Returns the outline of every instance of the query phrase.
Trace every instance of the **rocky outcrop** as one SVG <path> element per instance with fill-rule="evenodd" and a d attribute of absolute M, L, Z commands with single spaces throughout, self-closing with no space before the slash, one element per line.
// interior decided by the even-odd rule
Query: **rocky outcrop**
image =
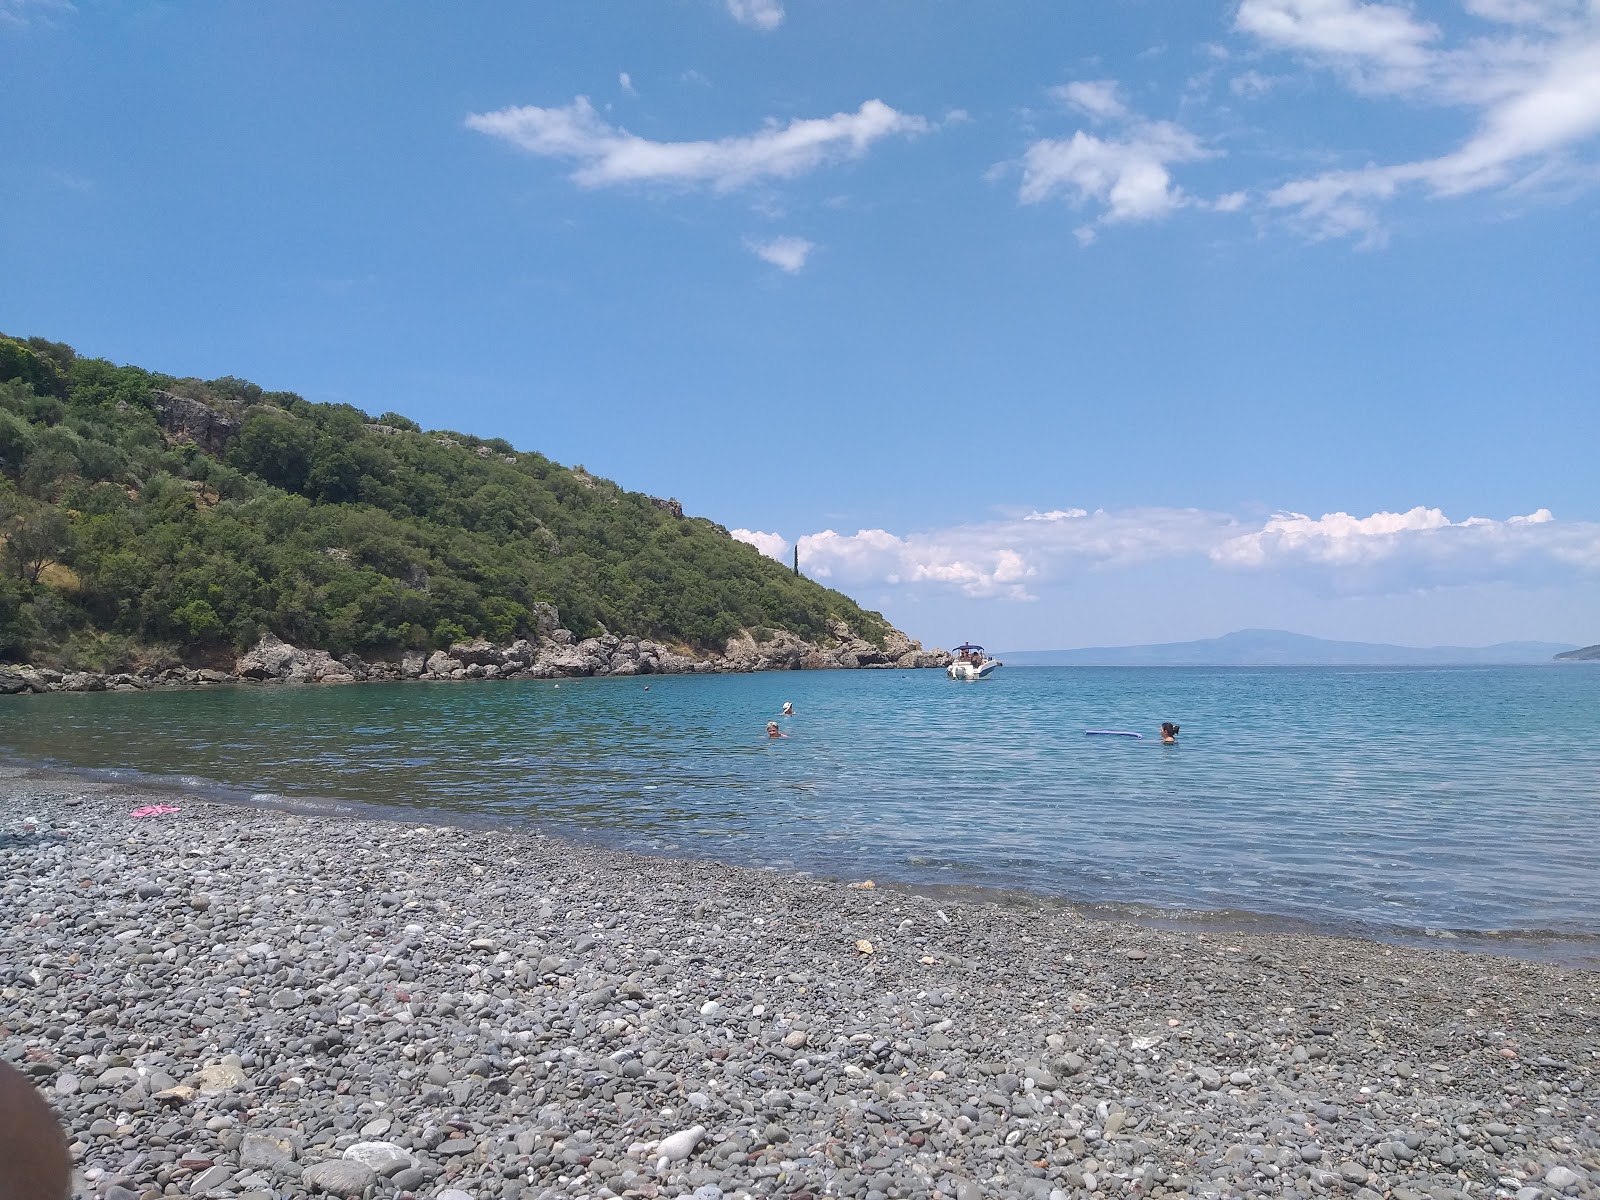
<path fill-rule="evenodd" d="M 174 443 L 192 443 L 211 455 L 219 455 L 240 432 L 241 422 L 238 416 L 194 399 L 158 389 L 152 392 L 156 417 L 167 439 Z"/>
<path fill-rule="evenodd" d="M 326 651 L 299 648 L 269 633 L 235 661 L 232 671 L 183 667 L 135 673 L 62 672 L 45 668 L 0 666 L 0 695 L 58 691 L 138 690 L 163 685 L 194 686 L 239 681 L 281 683 L 348 683 L 364 681 L 512 679 L 832 669 L 945 667 L 952 660 L 945 651 L 930 651 L 897 630 L 890 630 L 882 647 L 874 646 L 841 620 L 830 623 L 830 637 L 822 643 L 808 642 L 787 631 L 744 631 L 729 641 L 722 655 L 689 656 L 647 639 L 607 634 L 581 639 L 561 625 L 554 605 L 534 605 L 535 637 L 499 646 L 482 639 L 456 643 L 444 650 L 404 652 L 399 661 L 365 661 L 351 654 L 337 658 Z"/>
<path fill-rule="evenodd" d="M 343 661 L 322 650 L 304 650 L 293 646 L 268 633 L 249 651 L 236 662 L 234 672 L 241 679 L 260 681 L 299 682 L 352 682 L 369 677 L 365 664 L 349 655 L 350 661 Z"/>

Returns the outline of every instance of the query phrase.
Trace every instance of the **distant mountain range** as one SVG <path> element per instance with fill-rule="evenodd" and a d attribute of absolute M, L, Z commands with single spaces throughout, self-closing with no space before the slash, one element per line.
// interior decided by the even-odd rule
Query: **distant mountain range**
<path fill-rule="evenodd" d="M 1009 665 L 1156 666 L 1191 665 L 1220 666 L 1325 665 L 1505 665 L 1549 662 L 1558 655 L 1570 658 L 1600 656 L 1600 646 L 1578 651 L 1568 644 L 1540 642 L 1508 642 L 1482 647 L 1417 647 L 1330 640 L 1278 630 L 1243 630 L 1212 639 L 1137 646 L 1101 647 L 1046 651 L 1011 651 L 996 655 Z"/>

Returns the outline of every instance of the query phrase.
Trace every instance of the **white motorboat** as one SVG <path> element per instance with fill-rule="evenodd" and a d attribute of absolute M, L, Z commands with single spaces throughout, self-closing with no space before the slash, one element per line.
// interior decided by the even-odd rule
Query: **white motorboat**
<path fill-rule="evenodd" d="M 950 679 L 960 681 L 979 681 L 987 678 L 1003 665 L 999 660 L 985 657 L 982 646 L 964 644 L 956 648 L 956 658 L 947 668 L 947 674 Z"/>

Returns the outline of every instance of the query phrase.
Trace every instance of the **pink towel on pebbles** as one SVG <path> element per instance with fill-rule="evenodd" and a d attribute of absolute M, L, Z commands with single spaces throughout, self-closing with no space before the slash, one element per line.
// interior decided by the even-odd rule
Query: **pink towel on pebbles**
<path fill-rule="evenodd" d="M 129 815 L 135 818 L 151 817 L 179 812 L 177 807 L 160 804 L 143 806 L 132 811 Z"/>

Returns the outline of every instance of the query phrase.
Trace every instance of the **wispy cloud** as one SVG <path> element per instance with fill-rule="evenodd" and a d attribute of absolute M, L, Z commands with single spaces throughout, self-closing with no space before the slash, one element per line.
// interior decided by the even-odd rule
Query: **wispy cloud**
<path fill-rule="evenodd" d="M 1469 12 L 1502 28 L 1457 45 L 1446 45 L 1441 31 L 1397 5 L 1338 0 L 1242 0 L 1235 27 L 1273 48 L 1291 51 L 1315 65 L 1328 67 L 1359 91 L 1475 110 L 1477 118 L 1474 132 L 1453 149 L 1436 156 L 1389 164 L 1368 164 L 1289 181 L 1268 192 L 1267 204 L 1285 212 L 1312 237 L 1354 236 L 1370 247 L 1384 242 L 1383 206 L 1407 192 L 1445 198 L 1592 172 L 1593 141 L 1600 132 L 1600 6 L 1576 0 L 1466 0 Z"/>
<path fill-rule="evenodd" d="M 1424 76 L 1431 55 L 1430 44 L 1440 36 L 1437 27 L 1417 21 L 1408 9 L 1396 4 L 1362 3 L 1357 0 L 1242 0 L 1235 15 L 1235 28 L 1277 48 L 1300 51 L 1338 65 L 1359 82 L 1395 86 L 1416 81 Z"/>
<path fill-rule="evenodd" d="M 1113 80 L 1075 81 L 1050 89 L 1050 94 L 1059 100 L 1094 118 L 1105 120 L 1122 118 L 1128 115 L 1128 109 L 1120 97 L 1118 83 Z"/>
<path fill-rule="evenodd" d="M 638 94 L 629 72 L 624 71 L 619 74 L 619 86 L 624 93 L 630 96 L 637 96 Z"/>
<path fill-rule="evenodd" d="M 1229 91 L 1236 96 L 1254 98 L 1266 95 L 1286 80 L 1284 76 L 1270 76 L 1251 69 L 1229 79 Z"/>
<path fill-rule="evenodd" d="M 784 235 L 767 239 L 745 238 L 745 246 L 760 259 L 788 273 L 797 273 L 804 267 L 810 254 L 815 247 L 815 243 L 799 237 Z"/>
<path fill-rule="evenodd" d="M 53 25 L 54 19 L 76 12 L 75 5 L 69 0 L 0 0 L 0 26 L 24 27 L 35 23 L 47 27 Z"/>
<path fill-rule="evenodd" d="M 68 190 L 80 193 L 87 194 L 94 191 L 96 186 L 94 179 L 74 172 L 54 169 L 50 169 L 46 173 L 47 177 L 59 186 Z"/>
<path fill-rule="evenodd" d="M 1143 508 L 1111 511 L 1074 508 L 1029 512 L 996 520 L 904 534 L 873 528 L 846 535 L 830 529 L 798 538 L 802 568 L 810 575 L 848 587 L 897 586 L 950 590 L 969 596 L 1030 600 L 1041 590 L 1086 571 L 1110 571 L 1156 561 L 1187 559 L 1209 562 L 1217 570 L 1297 572 L 1318 580 L 1332 592 L 1373 593 L 1553 577 L 1600 576 L 1600 523 L 1557 521 L 1548 510 L 1502 519 L 1472 517 L 1452 522 L 1440 509 L 1419 507 L 1403 512 L 1378 512 L 1362 518 L 1339 512 L 1316 517 L 1284 512 L 1254 523 L 1228 514 L 1195 509 Z M 737 529 L 733 535 L 786 562 L 793 543 L 775 533 Z"/>
<path fill-rule="evenodd" d="M 792 178 L 833 162 L 862 157 L 875 142 L 888 137 L 920 134 L 932 128 L 923 117 L 901 113 L 879 99 L 868 100 L 857 110 L 821 118 L 792 120 L 785 124 L 770 120 L 758 133 L 710 140 L 662 142 L 643 139 L 605 121 L 583 95 L 562 107 L 521 106 L 467 116 L 466 126 L 538 156 L 574 160 L 578 165 L 570 178 L 584 188 L 631 184 L 706 185 L 723 192 L 764 179 Z"/>
<path fill-rule="evenodd" d="M 772 32 L 783 22 L 785 15 L 784 7 L 780 0 L 725 0 L 726 11 L 740 24 L 765 32 Z"/>

